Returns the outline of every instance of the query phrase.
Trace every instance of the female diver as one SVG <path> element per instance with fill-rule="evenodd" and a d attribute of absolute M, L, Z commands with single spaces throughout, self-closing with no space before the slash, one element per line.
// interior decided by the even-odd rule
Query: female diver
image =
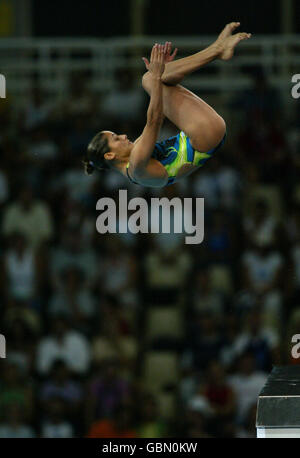
<path fill-rule="evenodd" d="M 250 38 L 252 34 L 244 33 L 231 34 L 240 25 L 239 21 L 227 24 L 215 42 L 207 48 L 193 55 L 174 61 L 177 49 L 171 55 L 171 43 L 167 42 L 163 45 L 155 44 L 152 49 L 150 60 L 143 58 L 147 71 L 143 76 L 142 81 L 143 87 L 151 97 L 147 113 L 147 121 L 141 136 L 131 143 L 125 134 L 120 135 L 110 131 L 101 131 L 92 140 L 88 146 L 86 155 L 83 161 L 86 173 L 91 174 L 94 169 L 113 169 L 127 177 L 133 183 L 149 187 L 162 187 L 171 184 L 188 175 L 203 165 L 224 142 L 226 134 L 226 126 L 224 120 L 207 103 L 187 89 L 178 84 L 185 76 L 217 58 L 228 61 L 233 55 L 235 46 L 242 40 Z M 161 142 L 156 141 L 165 115 L 180 130 L 179 134 Z"/>

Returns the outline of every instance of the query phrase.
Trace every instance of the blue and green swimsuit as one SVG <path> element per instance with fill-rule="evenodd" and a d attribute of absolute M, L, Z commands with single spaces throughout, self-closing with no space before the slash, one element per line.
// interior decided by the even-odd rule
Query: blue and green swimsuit
<path fill-rule="evenodd" d="M 225 142 L 226 134 L 218 145 L 212 149 L 206 152 L 200 152 L 195 150 L 192 146 L 189 139 L 182 130 L 180 133 L 165 140 L 156 143 L 151 157 L 159 161 L 165 168 L 169 177 L 166 186 L 170 185 L 176 182 L 177 174 L 182 165 L 187 164 L 192 164 L 201 167 Z M 128 172 L 129 162 L 128 162 L 126 170 L 129 180 L 135 184 L 139 184 L 130 177 Z"/>

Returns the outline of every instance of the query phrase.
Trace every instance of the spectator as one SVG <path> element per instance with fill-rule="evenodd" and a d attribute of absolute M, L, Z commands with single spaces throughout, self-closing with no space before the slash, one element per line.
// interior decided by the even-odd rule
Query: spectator
<path fill-rule="evenodd" d="M 107 360 L 102 363 L 102 367 L 95 378 L 91 382 L 89 386 L 88 395 L 86 402 L 87 423 L 90 424 L 95 420 L 106 418 L 110 418 L 113 414 L 114 410 L 120 403 L 129 399 L 131 388 L 130 382 L 123 377 L 120 372 L 120 367 L 117 360 Z"/>
<path fill-rule="evenodd" d="M 134 438 L 138 437 L 136 430 L 133 426 L 133 418 L 132 409 L 130 405 L 120 403 L 114 407 L 113 418 L 107 419 L 103 419 L 93 422 L 89 431 L 87 437 L 92 438 Z"/>
<path fill-rule="evenodd" d="M 257 398 L 266 381 L 267 377 L 266 373 L 255 369 L 255 360 L 253 354 L 250 352 L 246 352 L 239 356 L 237 363 L 237 371 L 232 375 L 228 377 L 228 383 L 235 395 L 237 404 L 237 415 L 236 419 L 237 423 L 241 425 L 246 419 L 247 414 L 251 405 L 257 401 Z"/>
<path fill-rule="evenodd" d="M 119 338 L 125 335 L 130 335 L 134 330 L 136 323 L 134 323 L 135 311 L 132 313 L 124 313 L 128 311 L 123 307 L 115 296 L 106 296 L 102 298 L 98 312 L 98 320 L 93 324 L 97 324 L 99 326 L 95 326 L 94 349 L 96 355 L 98 346 L 101 354 L 101 340 L 104 336 L 111 340 L 115 348 L 117 348 Z M 97 344 L 98 337 L 100 340 L 100 345 Z"/>
<path fill-rule="evenodd" d="M 218 208 L 220 196 L 220 190 L 218 181 L 216 177 L 217 169 L 218 165 L 215 164 L 214 161 L 207 161 L 203 170 L 201 170 L 201 173 L 195 175 L 192 179 L 193 190 L 193 194 L 199 197 L 204 197 L 206 206 L 210 209 L 214 209 Z"/>
<path fill-rule="evenodd" d="M 50 316 L 55 316 L 63 314 L 63 315 L 68 316 L 74 327 L 83 331 L 86 329 L 95 313 L 95 301 L 89 290 L 84 285 L 84 277 L 82 271 L 71 267 L 61 273 L 61 278 L 60 287 L 50 300 L 48 309 Z"/>
<path fill-rule="evenodd" d="M 35 200 L 33 196 L 33 192 L 30 186 L 27 185 L 22 187 L 19 193 L 18 199 L 7 206 L 3 216 L 2 231 L 5 236 L 9 236 L 16 231 L 23 233 L 27 238 L 30 245 L 35 249 L 39 247 L 42 243 L 49 241 L 53 234 L 53 223 L 50 211 L 46 202 Z"/>
<path fill-rule="evenodd" d="M 82 72 L 75 72 L 70 75 L 67 94 L 62 107 L 60 107 L 59 112 L 63 115 L 61 119 L 66 119 L 73 118 L 77 116 L 84 116 L 88 118 L 92 118 L 95 114 L 97 107 L 95 100 L 95 96 L 90 89 L 90 85 L 88 85 L 88 77 Z"/>
<path fill-rule="evenodd" d="M 10 247 L 4 256 L 2 272 L 5 280 L 3 284 L 5 297 L 28 302 L 29 304 L 33 305 L 33 301 L 38 301 L 40 290 L 40 277 L 43 273 L 43 269 L 41 257 L 28 244 L 26 236 L 21 233 L 14 233 L 11 237 Z"/>
<path fill-rule="evenodd" d="M 111 236 L 108 240 L 106 247 L 107 249 L 102 263 L 103 268 L 100 273 L 102 289 L 105 294 L 117 297 L 121 304 L 128 307 L 135 307 L 137 304 L 137 292 L 135 288 L 137 277 L 137 262 L 134 255 L 125 247 L 120 238 Z"/>
<path fill-rule="evenodd" d="M 53 285 L 59 287 L 60 278 L 59 277 L 63 271 L 71 267 L 76 268 L 82 271 L 87 281 L 87 286 L 92 287 L 96 279 L 97 273 L 99 269 L 99 263 L 101 266 L 101 258 L 98 262 L 94 250 L 90 246 L 85 244 L 81 232 L 77 229 L 70 230 L 70 228 L 63 232 L 61 238 L 61 243 L 56 244 L 51 251 L 50 258 L 50 272 Z"/>
<path fill-rule="evenodd" d="M 149 289 L 182 290 L 185 286 L 187 277 L 191 268 L 191 259 L 189 253 L 184 249 L 183 244 L 175 246 L 165 244 L 164 247 L 156 244 L 150 252 L 145 257 L 146 282 Z"/>
<path fill-rule="evenodd" d="M 220 151 L 220 154 L 218 151 L 217 161 L 219 165 L 219 169 L 216 178 L 220 192 L 220 203 L 219 207 L 223 209 L 231 212 L 238 211 L 239 207 L 242 203 L 241 199 L 242 195 L 241 192 L 243 188 L 243 183 L 241 173 L 233 165 L 229 163 L 227 151 Z"/>
<path fill-rule="evenodd" d="M 225 213 L 220 210 L 215 210 L 212 214 L 208 236 L 206 238 L 205 245 L 207 252 L 207 258 L 208 262 L 216 264 L 229 264 L 231 263 L 235 253 L 235 249 L 233 241 L 234 239 L 234 227 L 230 223 Z"/>
<path fill-rule="evenodd" d="M 52 103 L 47 100 L 46 99 L 43 92 L 40 87 L 34 86 L 31 92 L 29 99 L 27 99 L 26 104 L 23 110 L 20 115 L 20 128 L 26 132 L 30 131 L 34 129 L 47 122 L 49 119 L 53 108 Z"/>
<path fill-rule="evenodd" d="M 180 429 L 176 435 L 181 436 L 183 430 L 184 436 L 190 439 L 195 438 L 210 438 L 214 437 L 209 433 L 209 422 L 211 414 L 211 410 L 206 400 L 203 397 L 199 396 L 191 400 L 186 408 L 183 413 L 183 425 L 179 421 Z"/>
<path fill-rule="evenodd" d="M 261 243 L 255 246 L 253 250 L 245 252 L 242 259 L 242 266 L 243 284 L 247 292 L 259 298 L 263 305 L 263 311 L 265 315 L 265 322 L 278 329 L 281 317 L 282 309 L 282 295 L 280 289 L 282 277 L 283 259 L 281 255 L 277 250 L 273 250 L 271 245 Z"/>
<path fill-rule="evenodd" d="M 52 365 L 49 379 L 42 385 L 40 392 L 40 399 L 46 409 L 48 405 L 54 399 L 59 399 L 63 401 L 67 412 L 71 415 L 74 414 L 74 415 L 78 414 L 78 410 L 83 397 L 83 393 L 80 384 L 73 380 L 70 375 L 70 370 L 63 360 L 54 360 Z"/>
<path fill-rule="evenodd" d="M 80 203 L 84 202 L 88 200 L 98 180 L 97 174 L 88 176 L 82 173 L 82 163 L 79 161 L 74 161 L 74 164 L 70 164 L 70 165 L 60 176 L 58 180 L 56 175 L 51 182 L 52 189 L 57 190 L 65 189 L 67 191 L 67 195 L 70 200 L 74 202 L 73 207 L 75 203 Z M 84 207 L 85 212 L 83 216 L 85 216 L 86 210 Z M 69 205 L 71 203 L 67 202 Z M 79 209 L 77 206 L 77 210 Z"/>
<path fill-rule="evenodd" d="M 33 131 L 31 135 L 31 139 L 27 146 L 27 153 L 29 157 L 32 161 L 38 159 L 39 166 L 47 167 L 47 166 L 51 165 L 51 161 L 53 161 L 56 159 L 58 152 L 58 148 L 55 142 L 54 142 L 45 126 L 40 126 Z"/>
<path fill-rule="evenodd" d="M 37 351 L 36 368 L 40 375 L 48 375 L 53 363 L 56 359 L 62 359 L 70 370 L 79 375 L 84 375 L 89 368 L 90 360 L 90 347 L 88 342 L 84 336 L 81 333 L 70 328 L 68 321 L 64 316 L 57 316 L 52 323 L 52 331 L 48 336 L 41 339 L 38 345 Z"/>
<path fill-rule="evenodd" d="M 189 330 L 186 345 L 186 357 L 189 356 L 190 364 L 199 370 L 204 370 L 212 359 L 218 359 L 225 342 L 223 337 L 218 327 L 218 323 L 213 313 L 205 312 L 197 315 L 193 321 L 189 326 Z"/>
<path fill-rule="evenodd" d="M 227 419 L 232 417 L 235 411 L 235 397 L 232 389 L 226 380 L 226 374 L 224 369 L 218 361 L 211 360 L 207 369 L 207 374 L 206 381 L 201 388 L 201 391 L 209 403 L 214 413 L 214 421 L 220 429 L 220 425 L 217 423 L 222 423 Z"/>
<path fill-rule="evenodd" d="M 108 93 L 102 100 L 102 107 L 103 115 L 110 118 L 112 122 L 115 120 L 137 121 L 143 107 L 144 100 L 145 96 L 143 91 L 135 84 L 135 81 L 129 70 L 122 70 L 118 72 L 118 77 L 116 81 L 118 82 L 118 87 Z M 131 109 L 127 110 L 130 105 Z"/>
<path fill-rule="evenodd" d="M 239 109 L 243 113 L 245 114 L 247 118 L 251 120 L 254 116 L 263 116 L 267 119 L 272 119 L 278 111 L 280 104 L 277 91 L 270 87 L 268 80 L 262 71 L 257 71 L 251 75 L 252 83 L 251 87 L 243 92 L 233 101 L 232 106 Z"/>
<path fill-rule="evenodd" d="M 212 287 L 211 281 L 208 270 L 204 268 L 198 269 L 195 273 L 195 287 L 193 293 L 193 308 L 196 312 L 203 313 L 207 311 L 214 314 L 217 318 L 221 318 L 223 316 L 225 304 L 224 303 L 224 299 L 221 294 L 215 291 Z"/>
<path fill-rule="evenodd" d="M 279 336 L 274 330 L 263 325 L 263 315 L 259 309 L 254 309 L 246 315 L 245 320 L 246 324 L 246 328 L 236 339 L 234 344 L 236 356 L 247 351 L 252 352 L 255 359 L 255 369 L 267 372 L 272 369 L 273 364 L 278 363 L 279 351 Z"/>
<path fill-rule="evenodd" d="M 42 330 L 43 322 L 40 308 L 38 307 L 35 309 L 29 307 L 28 301 L 16 300 L 10 297 L 5 304 L 3 316 L 3 321 L 9 333 L 11 327 L 15 320 L 20 319 L 24 322 L 30 331 L 32 335 L 38 336 Z M 23 349 L 27 346 L 25 345 Z"/>
<path fill-rule="evenodd" d="M 257 200 L 252 210 L 244 219 L 244 229 L 247 237 L 250 242 L 256 244 L 265 244 L 269 245 L 277 242 L 278 230 L 279 229 L 277 221 L 271 213 L 269 208 L 267 204 L 264 200 Z"/>
<path fill-rule="evenodd" d="M 241 330 L 241 321 L 240 317 L 235 310 L 231 310 L 230 312 L 225 314 L 224 321 L 223 333 L 224 337 L 224 345 L 221 351 L 220 357 L 220 361 L 225 368 L 226 368 L 229 372 L 231 368 L 238 355 L 237 351 L 236 342 L 240 336 Z"/>
<path fill-rule="evenodd" d="M 74 436 L 74 432 L 73 427 L 70 422 L 67 421 L 65 407 L 63 401 L 59 398 L 54 398 L 47 404 L 47 408 L 45 412 L 46 417 L 42 424 L 41 433 L 41 438 L 71 438 Z"/>
<path fill-rule="evenodd" d="M 93 120 L 82 114 L 79 114 L 75 116 L 74 115 L 71 129 L 67 138 L 70 148 L 74 156 L 74 159 L 78 161 L 80 158 L 83 151 L 97 132 L 96 130 L 91 127 L 91 123 Z"/>

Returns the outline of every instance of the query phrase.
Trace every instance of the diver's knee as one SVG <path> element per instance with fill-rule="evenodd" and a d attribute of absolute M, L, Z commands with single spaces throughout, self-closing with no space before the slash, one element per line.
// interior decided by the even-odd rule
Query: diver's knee
<path fill-rule="evenodd" d="M 193 148 L 198 151 L 202 151 L 204 152 L 210 150 L 220 143 L 224 137 L 226 132 L 226 124 L 223 118 L 217 114 L 215 114 L 214 118 L 207 119 L 203 121 L 194 128 L 194 132 L 192 132 L 190 136 L 192 143 Z"/>
<path fill-rule="evenodd" d="M 220 130 L 220 134 L 222 137 L 223 138 L 226 132 L 226 123 L 224 119 L 220 116 L 219 115 L 218 128 Z"/>
<path fill-rule="evenodd" d="M 211 137 L 211 143 L 215 143 L 214 142 L 218 143 L 224 138 L 226 131 L 226 124 L 224 119 L 219 115 L 217 115 L 217 116 L 213 123 L 213 127 L 211 129 L 211 135 L 207 137 Z"/>

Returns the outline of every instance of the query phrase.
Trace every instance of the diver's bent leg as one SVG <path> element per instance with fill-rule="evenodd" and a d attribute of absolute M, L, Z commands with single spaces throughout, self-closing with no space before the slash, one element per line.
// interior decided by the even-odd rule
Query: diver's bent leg
<path fill-rule="evenodd" d="M 162 81 L 166 84 L 171 85 L 175 85 L 179 83 L 183 80 L 185 76 L 197 70 L 201 67 L 207 64 L 218 57 L 219 51 L 217 47 L 212 45 L 207 48 L 197 53 L 187 57 L 170 62 L 166 64 L 164 72 L 162 76 Z"/>
<path fill-rule="evenodd" d="M 163 105 L 164 115 L 189 137 L 193 148 L 199 151 L 204 152 L 214 148 L 222 139 L 225 133 L 226 127 L 225 122 L 221 116 L 210 106 L 204 101 L 193 93 L 180 85 L 172 86 L 163 84 Z M 143 88 L 151 95 L 152 80 L 151 76 L 148 71 L 143 77 Z"/>
<path fill-rule="evenodd" d="M 193 55 L 174 61 L 168 62 L 165 67 L 165 70 L 162 76 L 162 80 L 165 84 L 174 85 L 180 83 L 185 76 L 195 71 L 217 58 L 224 60 L 229 60 L 233 55 L 234 49 L 240 41 L 250 38 L 252 34 L 244 33 L 237 33 L 233 35 L 234 30 L 241 24 L 238 22 L 231 22 L 225 26 L 215 42 L 207 48 Z"/>

